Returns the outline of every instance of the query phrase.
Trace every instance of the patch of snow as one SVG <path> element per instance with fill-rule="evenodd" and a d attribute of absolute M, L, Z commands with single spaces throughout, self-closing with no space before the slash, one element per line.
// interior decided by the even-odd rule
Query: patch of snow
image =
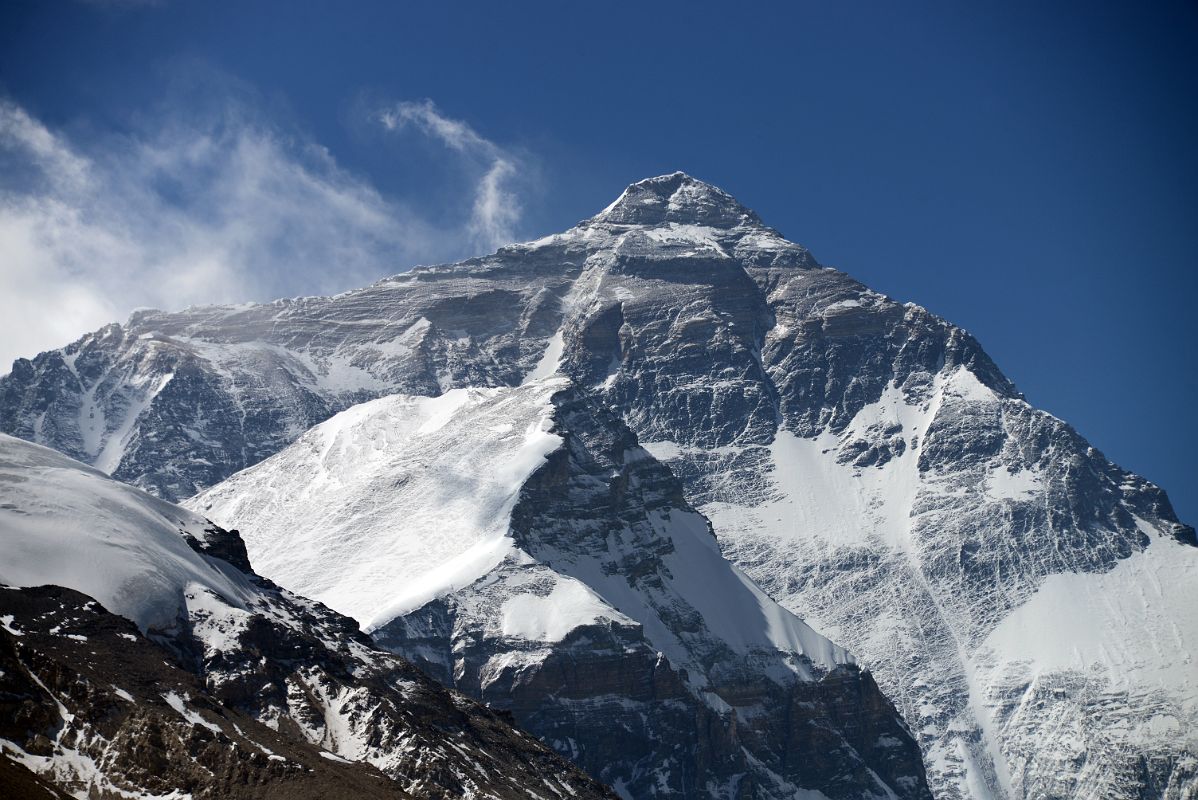
<path fill-rule="evenodd" d="M 642 442 L 641 446 L 659 461 L 668 462 L 682 455 L 686 450 L 680 445 L 674 442 L 665 440 L 654 442 Z"/>
<path fill-rule="evenodd" d="M 997 500 L 1005 499 L 1016 500 L 1025 500 L 1042 492 L 1044 488 L 1038 471 L 1026 468 L 1013 472 L 1003 466 L 996 466 L 987 473 L 985 484 L 985 492 L 990 499 Z"/>
<path fill-rule="evenodd" d="M 232 606 L 201 584 L 191 583 L 185 589 L 184 595 L 193 634 L 204 646 L 208 653 L 238 651 L 241 646 L 240 636 L 248 628 L 252 615 L 249 611 Z"/>
<path fill-rule="evenodd" d="M 206 720 L 197 712 L 186 706 L 187 695 L 181 696 L 172 690 L 161 695 L 170 707 L 191 724 L 204 727 L 218 734 L 222 733 L 221 729 L 216 725 Z"/>
<path fill-rule="evenodd" d="M 218 374 L 229 376 L 235 371 L 250 372 L 268 372 L 273 369 L 282 368 L 300 383 L 320 396 L 333 397 L 362 392 L 384 392 L 392 387 L 356 362 L 361 350 L 394 358 L 410 351 L 411 335 L 419 336 L 427 327 L 427 321 L 420 320 L 398 336 L 386 341 L 367 342 L 331 353 L 315 354 L 305 349 L 293 349 L 260 341 L 240 342 L 212 342 L 201 338 L 177 337 L 176 342 L 184 345 L 209 362 Z"/>
<path fill-rule="evenodd" d="M 654 241 L 666 244 L 679 243 L 694 245 L 702 249 L 713 251 L 724 258 L 728 256 L 719 240 L 720 230 L 707 226 L 670 222 L 663 226 L 645 229 L 644 234 Z"/>
<path fill-rule="evenodd" d="M 739 569 L 725 560 L 702 515 L 673 509 L 670 513 L 656 512 L 650 516 L 658 536 L 673 543 L 672 551 L 663 558 L 669 576 L 660 593 L 634 590 L 624 575 L 607 573 L 598 561 L 572 563 L 570 573 L 584 582 L 612 607 L 642 624 L 646 638 L 676 665 L 693 668 L 692 680 L 702 682 L 688 639 L 669 626 L 663 613 L 666 607 L 690 606 L 704 620 L 704 636 L 721 641 L 737 653 L 772 652 L 804 654 L 812 663 L 829 670 L 840 664 L 854 663 L 853 657 L 773 601 Z M 798 661 L 769 676 L 783 683 L 796 672 L 804 679 L 812 677 Z"/>
<path fill-rule="evenodd" d="M 529 249 L 538 249 L 550 245 L 567 238 L 565 234 L 554 233 L 529 242 L 523 243 L 519 245 Z"/>
<path fill-rule="evenodd" d="M 545 352 L 534 368 L 525 376 L 523 383 L 528 384 L 557 374 L 564 346 L 563 333 L 560 328 L 548 341 Z"/>
<path fill-rule="evenodd" d="M 816 438 L 802 438 L 780 429 L 770 447 L 772 499 L 751 507 L 729 502 L 715 502 L 703 507 L 720 537 L 750 531 L 799 546 L 846 546 L 871 545 L 878 540 L 893 550 L 910 550 L 910 514 L 917 492 L 926 487 L 917 465 L 920 451 L 912 444 L 924 436 L 947 395 L 955 400 L 994 400 L 994 394 L 965 369 L 959 369 L 946 378 L 938 378 L 930 398 L 922 403 L 909 403 L 899 388 L 889 385 L 877 401 L 861 409 L 841 435 L 826 432 Z M 906 449 L 879 466 L 861 468 L 836 460 L 842 441 L 877 438 L 868 431 L 894 427 L 905 440 Z M 667 462 L 685 455 L 686 451 L 669 442 L 644 445 L 659 458 Z"/>
<path fill-rule="evenodd" d="M 598 620 L 612 617 L 612 609 L 601 598 L 579 581 L 569 578 L 560 578 L 548 595 L 523 594 L 507 599 L 501 609 L 503 635 L 537 641 L 554 642 L 561 641 L 570 631 Z"/>
<path fill-rule="evenodd" d="M 943 392 L 948 395 L 954 396 L 962 400 L 980 402 L 993 402 L 996 398 L 994 392 L 983 384 L 972 371 L 964 367 L 958 367 L 945 378 L 943 384 Z"/>
<path fill-rule="evenodd" d="M 751 229 L 742 236 L 739 242 L 739 248 L 761 251 L 774 251 L 793 248 L 798 249 L 794 244 L 786 240 L 772 231 L 761 229 Z"/>
<path fill-rule="evenodd" d="M 100 436 L 104 431 L 106 424 L 102 410 L 94 402 L 94 394 L 97 387 L 93 386 L 88 392 L 87 401 L 94 413 L 99 414 L 99 420 L 92 423 L 95 429 L 94 437 L 88 440 L 90 454 L 98 448 L 93 463 L 96 468 L 107 474 L 111 474 L 119 465 L 123 457 L 135 424 L 140 415 L 149 407 L 153 400 L 173 378 L 174 373 L 168 373 L 155 380 L 148 386 L 141 385 L 135 380 L 131 388 L 138 394 L 132 399 L 125 395 L 129 403 L 120 422 L 113 431 L 104 438 L 102 447 L 99 446 Z"/>
<path fill-rule="evenodd" d="M 237 734 L 248 742 L 265 755 L 269 760 L 280 761 L 288 761 L 285 757 L 277 754 L 272 750 L 256 740 L 248 738 L 246 734 L 236 723 L 232 723 L 233 727 Z"/>

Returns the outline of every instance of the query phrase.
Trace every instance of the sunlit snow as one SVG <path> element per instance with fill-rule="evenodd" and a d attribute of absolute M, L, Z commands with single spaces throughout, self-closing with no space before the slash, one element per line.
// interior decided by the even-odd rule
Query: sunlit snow
<path fill-rule="evenodd" d="M 0 434 L 0 579 L 0 583 L 16 586 L 61 585 L 80 591 L 98 600 L 106 609 L 135 621 L 143 631 L 171 629 L 185 605 L 188 586 L 207 590 L 234 604 L 247 600 L 254 592 L 241 575 L 224 572 L 190 548 L 180 534 L 182 530 L 203 541 L 206 520 L 109 478 L 102 473 L 47 448 Z"/>
<path fill-rule="evenodd" d="M 392 396 L 355 406 L 312 429 L 290 448 L 190 501 L 189 505 L 216 520 L 239 526 L 252 561 L 261 573 L 358 620 L 367 629 L 374 628 L 488 572 L 512 550 L 507 521 L 524 481 L 560 443 L 550 431 L 548 398 L 567 383 L 559 378 L 514 389 L 456 389 L 437 397 Z"/>

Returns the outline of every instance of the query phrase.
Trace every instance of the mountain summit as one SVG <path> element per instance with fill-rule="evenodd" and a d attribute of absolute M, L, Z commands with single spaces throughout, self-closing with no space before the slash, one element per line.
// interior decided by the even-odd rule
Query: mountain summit
<path fill-rule="evenodd" d="M 681 172 L 646 179 L 632 184 L 609 206 L 592 219 L 596 221 L 630 225 L 660 225 L 665 223 L 692 224 L 726 228 L 745 223 L 761 223 L 756 214 L 743 206 L 723 190 Z"/>
<path fill-rule="evenodd" d="M 549 434 L 564 440 L 498 509 L 500 533 L 529 558 L 484 585 L 429 579 L 442 592 L 375 635 L 466 689 L 506 708 L 558 750 L 590 769 L 609 754 L 628 796 L 720 797 L 739 785 L 754 797 L 786 796 L 796 786 L 843 798 L 875 790 L 867 768 L 900 797 L 927 791 L 869 678 L 893 700 L 922 749 L 929 784 L 938 798 L 1099 797 L 1126 800 L 1193 797 L 1198 783 L 1198 687 L 1191 676 L 1198 649 L 1198 555 L 1193 528 L 1178 521 L 1164 490 L 1110 462 L 1068 424 L 1029 405 L 970 334 L 918 306 L 897 303 L 817 261 L 719 189 L 679 173 L 636 183 L 601 214 L 567 231 L 454 265 L 421 268 L 336 297 L 142 314 L 25 361 L 0 381 L 0 430 L 54 447 L 166 498 L 183 499 L 215 486 L 197 502 L 250 511 L 271 492 L 265 468 L 217 485 L 274 455 L 316 470 L 328 429 L 304 433 L 340 413 L 366 414 L 360 403 L 398 394 L 410 405 L 485 389 L 515 409 L 543 380 L 568 380 L 543 409 L 546 430 L 495 418 L 484 429 L 498 437 Z M 771 714 L 788 706 L 761 694 L 779 662 L 755 651 L 762 682 L 750 693 L 747 673 L 730 673 L 702 604 L 666 602 L 681 533 L 652 521 L 696 513 L 710 521 L 718 548 L 757 588 L 852 653 L 869 672 L 811 667 L 811 681 L 786 680 L 788 703 L 819 686 L 813 710 L 845 691 L 864 699 L 836 724 L 833 745 Z M 527 608 L 555 609 L 574 579 L 602 598 L 608 638 L 588 638 L 582 660 L 544 639 L 557 623 L 541 614 L 534 646 L 485 610 L 512 588 L 520 567 L 539 574 Z M 687 710 L 659 729 L 723 731 L 735 721 L 736 737 L 705 738 L 700 758 L 677 756 L 663 787 L 625 750 L 631 731 L 608 724 L 665 690 Z M 364 515 L 378 496 L 409 496 L 408 454 L 355 489 Z M 474 484 L 449 470 L 420 508 L 429 515 Z M 652 669 L 649 656 L 676 641 L 691 682 Z M 288 539 L 257 514 L 269 536 L 245 535 L 285 557 Z M 372 418 L 347 441 L 364 450 L 392 447 L 386 433 L 362 438 Z M 330 587 L 364 564 L 327 560 Z M 567 731 L 572 707 L 589 726 L 586 741 Z M 600 686 L 608 701 L 572 693 L 579 685 Z M 431 448 L 425 460 L 443 469 L 448 448 Z M 638 623 L 643 645 L 623 648 Z M 612 716 L 588 717 L 599 704 Z"/>

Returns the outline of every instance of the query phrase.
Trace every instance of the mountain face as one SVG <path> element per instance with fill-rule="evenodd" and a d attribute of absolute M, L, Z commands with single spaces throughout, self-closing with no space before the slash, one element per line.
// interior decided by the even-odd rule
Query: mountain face
<path fill-rule="evenodd" d="M 279 588 L 252 572 L 239 536 L 43 447 L 0 435 L 0 584 L 0 761 L 5 790 L 39 796 L 60 792 L 77 797 L 184 796 L 200 798 L 334 797 L 441 798 L 524 798 L 529 796 L 611 798 L 611 793 L 500 716 L 430 681 L 410 663 L 374 648 L 352 620 Z"/>
<path fill-rule="evenodd" d="M 929 782 L 938 798 L 1198 797 L 1198 688 L 1193 677 L 1198 624 L 1190 599 L 1198 588 L 1198 550 L 1193 529 L 1177 521 L 1163 490 L 1111 463 L 1065 423 L 1028 405 L 970 335 L 914 305 L 897 303 L 812 259 L 724 192 L 679 173 L 636 183 L 606 210 L 566 232 L 450 267 L 420 268 L 347 295 L 171 313 L 145 312 L 14 367 L 0 382 L 0 430 L 54 447 L 168 499 L 185 498 L 285 448 L 313 425 L 357 403 L 394 394 L 437 398 L 467 387 L 504 388 L 557 373 L 570 379 L 591 427 L 617 417 L 681 481 L 683 497 L 669 507 L 693 509 L 711 520 L 720 549 L 769 595 L 856 654 L 901 712 L 923 749 Z M 528 525 L 537 544 L 515 545 L 553 573 L 573 576 L 556 555 L 533 554 L 553 532 L 526 520 L 551 519 L 564 491 L 596 465 L 622 475 L 628 464 L 581 455 L 560 468 L 558 494 L 533 492 L 548 476 L 536 469 L 511 507 L 512 540 Z M 457 664 L 455 630 L 472 631 L 469 591 L 431 599 L 424 616 L 401 613 L 386 630 L 425 647 L 422 664 Z M 469 673 L 484 655 L 463 644 L 463 687 L 480 694 L 487 689 Z M 552 434 L 572 441 L 572 416 L 553 411 Z"/>
<path fill-rule="evenodd" d="M 815 790 L 825 797 L 928 797 L 919 750 L 890 703 L 845 652 L 773 602 L 722 556 L 708 522 L 687 504 L 677 479 L 646 452 L 619 419 L 560 377 L 507 388 L 452 390 L 436 398 L 396 395 L 356 406 L 313 428 L 287 449 L 188 501 L 191 507 L 216 521 L 242 519 L 250 556 L 276 579 L 357 618 L 382 646 L 406 656 L 441 680 L 493 706 L 511 710 L 519 724 L 628 797 L 791 797 Z"/>

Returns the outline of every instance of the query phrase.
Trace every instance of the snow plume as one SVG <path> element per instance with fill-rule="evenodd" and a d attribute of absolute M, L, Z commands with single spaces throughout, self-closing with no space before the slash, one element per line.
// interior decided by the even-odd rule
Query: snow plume
<path fill-rule="evenodd" d="M 471 223 L 443 226 L 419 210 L 382 195 L 366 181 L 340 168 L 325 148 L 266 119 L 252 100 L 231 94 L 198 111 L 183 104 L 143 117 L 134 134 L 76 136 L 50 127 L 13 102 L 0 99 L 0 313 L 0 375 L 14 360 L 56 347 L 145 305 L 173 311 L 191 305 L 332 293 L 363 285 L 417 263 L 434 263 L 466 257 L 477 232 L 492 240 L 511 225 L 510 202 L 503 188 L 509 166 L 497 156 L 476 201 Z M 455 136 L 473 152 L 483 142 L 464 127 Z"/>
<path fill-rule="evenodd" d="M 520 218 L 521 207 L 509 184 L 518 176 L 519 162 L 514 156 L 479 134 L 466 123 L 445 117 L 430 99 L 417 102 L 401 102 L 380 114 L 380 120 L 385 128 L 391 131 L 413 128 L 437 140 L 464 157 L 485 166 L 485 170 L 477 182 L 469 227 L 472 243 L 483 250 L 492 251 L 515 240 L 514 229 Z"/>

